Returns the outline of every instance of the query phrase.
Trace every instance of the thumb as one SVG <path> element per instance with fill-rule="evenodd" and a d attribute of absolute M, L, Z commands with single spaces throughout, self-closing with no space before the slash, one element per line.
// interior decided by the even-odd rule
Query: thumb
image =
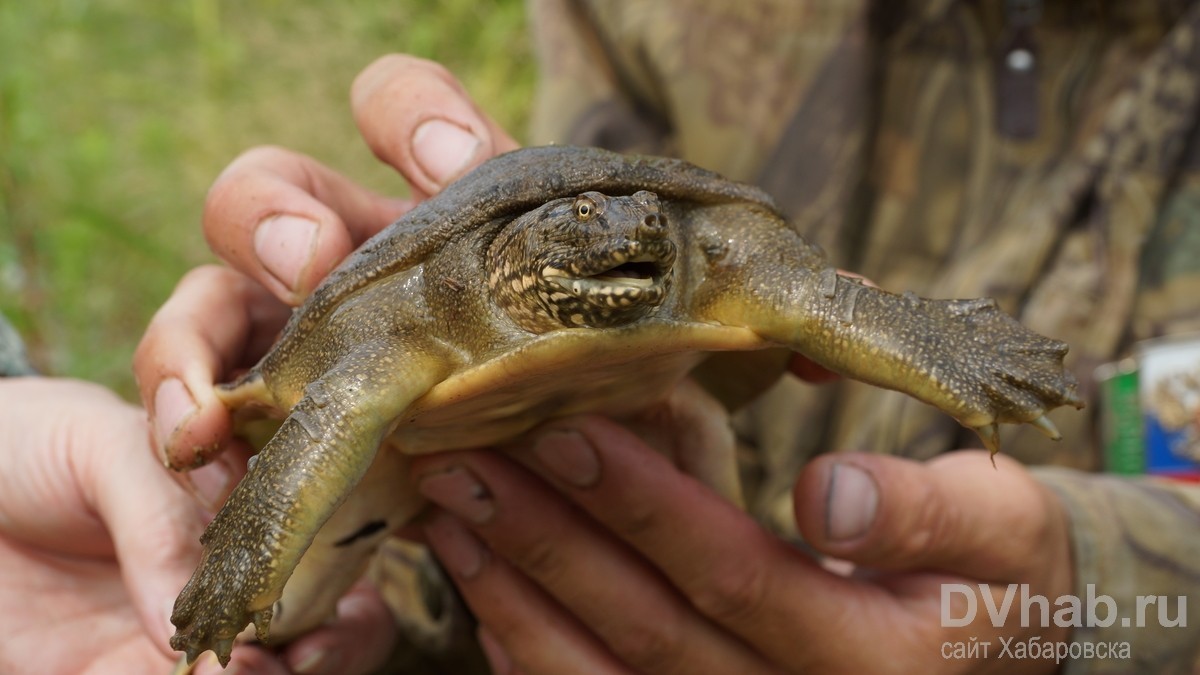
<path fill-rule="evenodd" d="M 994 470 L 986 452 L 963 451 L 945 455 L 927 463 L 886 456 L 854 453 L 822 456 L 806 467 L 796 484 L 795 503 L 797 523 L 806 540 L 824 554 L 886 571 L 933 569 L 987 581 L 1016 581 L 1070 560 L 1065 511 L 1057 499 L 1019 463 L 998 455 Z"/>
<path fill-rule="evenodd" d="M 145 422 L 142 417 L 138 435 L 123 439 L 125 443 L 116 443 L 108 460 L 99 465 L 93 462 L 95 507 L 111 535 L 127 591 L 149 636 L 166 655 L 175 655 L 168 642 L 174 630 L 169 621 L 175 598 L 194 570 L 200 555 L 199 537 L 205 526 L 206 517 L 192 497 L 156 462 L 154 453 L 149 446 Z"/>

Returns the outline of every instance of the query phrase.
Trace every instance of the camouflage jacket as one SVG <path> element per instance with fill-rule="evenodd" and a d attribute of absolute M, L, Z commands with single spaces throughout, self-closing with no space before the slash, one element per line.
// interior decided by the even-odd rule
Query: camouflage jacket
<path fill-rule="evenodd" d="M 1030 327 L 1071 344 L 1069 359 L 1087 397 L 1095 397 L 1094 367 L 1125 354 L 1138 339 L 1200 329 L 1200 142 L 1196 138 L 1200 85 L 1200 9 L 1180 0 L 1121 2 L 1114 0 L 915 0 L 904 2 L 785 0 L 530 0 L 542 75 L 531 141 L 566 142 L 675 155 L 769 189 L 803 233 L 826 249 L 838 266 L 864 274 L 885 288 L 933 297 L 993 297 Z M 1082 413 L 1067 409 L 1050 415 L 1068 440 L 1054 445 L 1027 427 L 1005 431 L 1003 447 L 1024 462 L 1068 467 L 1038 469 L 1038 476 L 1061 496 L 1072 518 L 1078 594 L 1090 583 L 1128 608 L 1134 594 L 1200 597 L 1200 488 L 1088 474 L 1099 468 L 1094 404 Z M 907 397 L 853 383 L 817 388 L 789 380 L 781 383 L 737 420 L 743 438 L 759 451 L 761 480 L 753 508 L 763 520 L 786 531 L 791 520 L 790 485 L 799 466 L 816 453 L 834 449 L 869 450 L 919 458 L 978 443 L 952 420 Z M 1067 672 L 1175 672 L 1199 667 L 1197 630 L 1113 627 L 1075 630 L 1076 641 L 1130 641 L 1133 660 L 1073 661 Z"/>

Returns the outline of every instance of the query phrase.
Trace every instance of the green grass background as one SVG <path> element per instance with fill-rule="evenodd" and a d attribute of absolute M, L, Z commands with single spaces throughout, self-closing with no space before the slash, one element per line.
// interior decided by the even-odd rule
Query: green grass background
<path fill-rule="evenodd" d="M 281 144 L 309 154 L 377 190 L 403 195 L 403 181 L 376 162 L 359 138 L 349 112 L 348 93 L 352 78 L 376 57 L 389 52 L 405 52 L 436 59 L 451 68 L 485 109 L 521 137 L 535 77 L 521 0 L 362 0 L 337 3 L 313 1 L 0 0 L 0 309 L 26 338 L 35 366 L 47 373 L 100 381 L 133 398 L 130 358 L 147 321 L 187 269 L 212 260 L 199 227 L 205 190 L 222 168 L 243 150 L 259 144 Z"/>

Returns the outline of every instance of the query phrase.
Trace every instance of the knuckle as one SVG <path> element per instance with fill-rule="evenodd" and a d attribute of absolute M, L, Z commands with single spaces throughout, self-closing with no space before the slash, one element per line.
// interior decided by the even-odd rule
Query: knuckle
<path fill-rule="evenodd" d="M 204 526 L 194 515 L 194 510 L 184 505 L 172 505 L 156 511 L 145 513 L 138 527 L 137 553 L 142 569 L 165 570 L 188 569 L 194 567 L 199 549 L 199 535 Z"/>
<path fill-rule="evenodd" d="M 193 268 L 185 273 L 176 287 L 176 295 L 179 291 L 194 288 L 207 288 L 211 286 L 223 286 L 237 275 L 228 268 L 213 264 L 207 264 Z"/>
<path fill-rule="evenodd" d="M 244 151 L 225 168 L 210 187 L 205 200 L 203 210 L 203 225 L 207 234 L 225 222 L 229 213 L 237 213 L 243 205 L 246 179 L 254 174 L 273 173 L 284 167 L 304 166 L 305 157 L 301 154 L 283 147 L 274 145 L 263 145 Z"/>
<path fill-rule="evenodd" d="M 228 169 L 241 169 L 247 166 L 260 167 L 271 167 L 294 163 L 302 158 L 301 154 L 283 146 L 268 144 L 253 147 L 243 152 L 229 165 Z"/>
<path fill-rule="evenodd" d="M 165 342 L 170 342 L 178 327 L 174 315 L 181 296 L 187 293 L 188 289 L 210 283 L 217 278 L 219 267 L 214 265 L 206 265 L 188 270 L 177 284 L 171 295 L 152 317 L 134 352 L 135 369 L 138 365 L 147 366 L 159 356 Z"/>
<path fill-rule="evenodd" d="M 431 78 L 445 82 L 457 82 L 449 70 L 437 62 L 405 54 L 391 53 L 380 57 L 366 67 L 355 79 L 351 88 L 351 99 L 356 108 L 369 104 L 378 94 L 400 87 L 408 88 L 413 81 Z"/>
<path fill-rule="evenodd" d="M 246 174 L 272 167 L 285 166 L 298 161 L 300 154 L 278 145 L 263 145 L 251 148 L 242 152 L 224 169 L 211 186 L 206 199 L 206 207 L 218 206 L 236 194 L 234 191 L 240 181 Z"/>
<path fill-rule="evenodd" d="M 395 63 L 395 72 L 406 77 L 422 77 L 433 76 L 441 80 L 454 79 L 449 69 L 440 63 L 432 60 L 416 57 L 402 55 Z"/>
<path fill-rule="evenodd" d="M 513 553 L 513 561 L 529 576 L 543 582 L 550 582 L 562 575 L 567 566 L 560 551 L 560 546 L 554 541 L 554 537 L 537 537 L 521 543 Z"/>
<path fill-rule="evenodd" d="M 952 501 L 943 499 L 938 491 L 931 485 L 924 485 L 916 501 L 918 506 L 912 517 L 910 527 L 904 528 L 888 529 L 898 535 L 892 543 L 892 555 L 900 560 L 918 562 L 925 559 L 947 545 L 957 534 L 962 517 L 961 507 Z"/>
<path fill-rule="evenodd" d="M 382 77 L 386 77 L 394 73 L 408 69 L 415 63 L 423 61 L 423 59 L 412 55 L 401 53 L 388 53 L 377 58 L 361 71 L 356 79 L 356 83 Z"/>
<path fill-rule="evenodd" d="M 666 617 L 656 616 L 654 621 L 647 620 L 647 616 L 638 621 L 624 621 L 607 640 L 611 649 L 625 661 L 640 671 L 665 674 L 679 671 L 682 665 L 684 648 L 681 629 L 681 621 L 677 613 Z"/>
<path fill-rule="evenodd" d="M 714 571 L 690 594 L 694 605 L 701 613 L 719 622 L 734 622 L 747 620 L 760 614 L 765 604 L 768 590 L 768 576 L 766 566 L 760 562 L 747 560 L 736 565 L 727 565 Z"/>
<path fill-rule="evenodd" d="M 1007 561 L 1019 565 L 1038 558 L 1056 550 L 1055 544 L 1062 541 L 1065 520 L 1055 517 L 1062 513 L 1061 503 L 1049 488 L 1031 481 L 1013 487 L 1006 500 L 1011 506 L 1006 508 L 995 529 L 1004 529 L 1007 539 L 1020 544 L 1006 548 L 1005 552 Z"/>
<path fill-rule="evenodd" d="M 654 535 L 660 528 L 661 519 L 659 513 L 649 504 L 626 503 L 623 507 L 622 512 L 613 516 L 618 519 L 613 524 L 614 530 L 620 535 L 628 540 L 639 541 Z"/>
<path fill-rule="evenodd" d="M 240 282 L 240 276 L 235 272 L 223 266 L 209 264 L 200 266 L 187 271 L 177 284 L 172 294 L 151 319 L 134 352 L 133 361 L 134 372 L 144 396 L 153 394 L 150 390 L 162 380 L 175 372 L 185 354 L 180 348 L 180 340 L 189 341 L 195 328 L 190 318 L 194 312 L 195 296 L 216 289 L 230 288 L 231 284 Z"/>

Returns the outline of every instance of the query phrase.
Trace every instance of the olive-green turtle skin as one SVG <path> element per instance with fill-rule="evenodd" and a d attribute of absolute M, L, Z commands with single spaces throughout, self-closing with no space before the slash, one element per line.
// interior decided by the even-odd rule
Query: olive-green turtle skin
<path fill-rule="evenodd" d="M 342 264 L 294 315 L 274 349 L 249 373 L 220 394 L 239 415 L 261 410 L 284 420 L 203 536 L 204 557 L 174 606 L 172 646 L 192 659 L 209 648 L 226 664 L 235 637 L 252 621 L 260 638 L 310 629 L 331 615 L 335 600 L 362 571 L 380 540 L 423 508 L 404 475 L 413 454 L 502 443 L 553 417 L 589 411 L 628 417 L 663 400 L 711 353 L 786 348 L 846 376 L 909 394 L 940 408 L 980 434 L 995 452 L 997 423 L 1032 423 L 1055 436 L 1044 412 L 1065 404 L 1081 407 L 1074 378 L 1061 365 L 1068 345 L 1030 332 L 986 300 L 929 300 L 891 293 L 838 274 L 819 251 L 790 228 L 765 193 L 678 160 L 627 156 L 587 148 L 545 147 L 520 150 L 492 159 L 376 236 Z M 726 461 L 692 464 L 713 467 L 703 479 L 736 499 L 732 452 Z"/>

